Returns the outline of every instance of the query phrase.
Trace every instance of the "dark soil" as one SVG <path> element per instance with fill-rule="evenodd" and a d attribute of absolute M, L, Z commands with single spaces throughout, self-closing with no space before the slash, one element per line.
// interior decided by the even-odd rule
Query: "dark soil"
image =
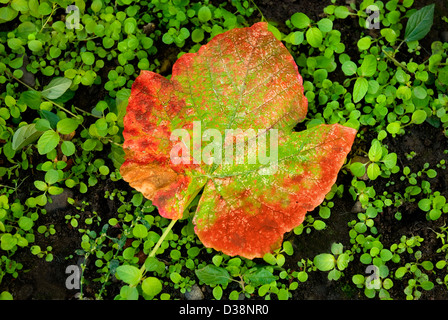
<path fill-rule="evenodd" d="M 115 216 L 118 208 L 114 202 L 103 197 L 106 191 L 112 192 L 116 187 L 124 190 L 130 187 L 121 182 L 113 182 L 109 180 L 105 180 L 97 184 L 95 191 L 83 194 L 67 189 L 60 195 L 52 197 L 53 201 L 45 206 L 47 213 L 39 217 L 39 225 L 55 225 L 56 234 L 46 237 L 36 232 L 36 243 L 44 250 L 48 246 L 52 246 L 53 261 L 47 262 L 42 258 L 35 257 L 29 252 L 29 248 L 21 249 L 14 255 L 14 259 L 24 265 L 25 272 L 20 272 L 17 280 L 6 275 L 2 282 L 2 287 L 11 292 L 16 300 L 37 299 L 41 300 L 54 299 L 66 300 L 72 298 L 77 291 L 67 289 L 65 283 L 68 276 L 66 272 L 67 266 L 80 264 L 79 256 L 74 253 L 80 247 L 82 234 L 77 229 L 73 229 L 64 219 L 67 214 L 74 215 L 81 212 L 67 202 L 67 197 L 73 198 L 78 206 L 84 201 L 89 204 L 78 219 L 80 223 L 86 218 L 92 216 L 92 212 L 96 211 L 101 218 L 103 222 Z M 92 286 L 87 285 L 85 292 L 87 296 L 94 291 Z M 93 227 L 79 224 L 79 228 L 86 228 L 94 229 Z M 98 274 L 92 274 L 90 279 L 97 278 Z M 26 186 L 21 190 L 27 190 Z M 96 232 L 101 231 L 97 228 Z"/>
<path fill-rule="evenodd" d="M 298 12 L 302 12 L 306 13 L 309 18 L 317 22 L 323 15 L 323 9 L 330 4 L 330 1 L 298 0 L 286 0 L 282 1 L 268 0 L 259 0 L 255 1 L 257 5 L 262 12 L 265 18 L 269 21 L 275 22 L 281 25 L 295 13 Z"/>
<path fill-rule="evenodd" d="M 94 192 L 83 194 L 67 191 L 54 199 L 52 204 L 47 205 L 47 214 L 39 217 L 39 225 L 55 224 L 57 233 L 48 237 L 36 234 L 36 243 L 44 248 L 50 244 L 53 248 L 54 259 L 51 263 L 31 255 L 28 248 L 19 250 L 14 256 L 14 260 L 21 262 L 27 272 L 20 272 L 17 280 L 7 275 L 3 278 L 2 289 L 11 292 L 16 300 L 37 299 L 72 299 L 77 290 L 67 290 L 65 284 L 67 275 L 64 271 L 68 265 L 78 263 L 78 256 L 73 252 L 80 247 L 82 234 L 68 225 L 65 220 L 65 215 L 79 212 L 65 201 L 68 196 L 79 202 L 86 201 L 91 205 L 84 215 L 88 215 L 95 210 L 103 221 L 115 216 L 120 203 L 102 198 L 105 192 L 116 188 L 130 191 L 130 187 L 122 181 L 116 182 L 105 180 L 98 183 Z M 294 243 L 294 256 L 287 257 L 286 266 L 292 269 L 297 269 L 297 261 L 303 258 L 309 258 L 319 253 L 329 252 L 332 242 L 339 242 L 346 246 L 350 246 L 348 222 L 357 217 L 352 209 L 355 203 L 346 189 L 343 197 L 332 199 L 335 204 L 325 232 L 315 232 L 305 236 L 296 236 L 292 233 L 285 237 Z M 400 167 L 408 165 L 413 173 L 422 169 L 425 162 L 429 163 L 431 168 L 435 168 L 441 159 L 448 159 L 443 151 L 448 149 L 448 142 L 442 130 L 427 124 L 416 127 L 411 126 L 406 129 L 406 135 L 389 138 L 384 142 L 390 147 L 389 151 L 397 153 Z M 415 202 L 406 204 L 400 209 L 403 215 L 401 222 L 394 218 L 397 208 L 389 207 L 377 217 L 375 224 L 385 246 L 398 242 L 401 235 L 419 235 L 425 239 L 421 248 L 424 259 L 429 258 L 434 261 L 438 258 L 434 251 L 441 245 L 433 231 L 447 222 L 446 218 L 431 222 L 427 221 Z M 366 299 L 351 283 L 352 274 L 365 274 L 365 265 L 353 260 L 342 279 L 338 281 L 328 281 L 326 273 L 316 272 L 310 274 L 310 278 L 294 294 L 293 299 Z M 278 23 L 280 30 L 284 22 L 295 12 L 304 12 L 315 21 L 322 17 L 323 8 L 332 3 L 328 1 L 303 0 L 299 1 L 289 0 L 282 1 L 260 0 L 255 2 L 267 19 Z M 341 31 L 347 50 L 355 46 L 360 33 L 356 19 L 336 20 L 334 28 Z M 105 95 L 98 86 L 76 94 L 74 104 L 81 109 L 90 110 Z M 391 194 L 395 191 L 402 192 L 407 185 L 395 174 L 393 186 L 386 187 L 386 181 L 380 179 L 370 182 L 378 192 L 387 191 Z M 431 180 L 431 188 L 447 196 L 448 175 L 446 170 L 438 169 L 436 178 Z M 447 26 L 434 25 L 431 32 L 421 44 L 427 50 L 424 56 L 430 52 L 430 42 L 437 40 L 441 40 Z M 423 0 L 415 3 L 419 7 L 431 3 L 436 3 L 436 19 L 441 15 L 448 15 L 448 3 L 444 0 Z M 439 285 L 433 290 L 423 293 L 423 299 L 448 299 L 448 293 Z M 403 300 L 403 289 L 397 281 L 394 288 L 390 290 L 392 297 Z M 366 137 L 365 141 L 357 139 L 352 150 L 365 149 L 372 137 Z M 107 297 L 112 299 L 118 293 L 119 285 L 108 286 Z M 92 283 L 86 286 L 86 296 L 92 296 L 97 290 L 97 284 Z M 32 188 L 32 182 L 28 181 L 22 188 L 22 196 L 26 197 Z M 337 184 L 351 185 L 349 177 L 341 177 Z M 418 154 L 411 160 L 406 160 L 406 153 L 414 151 Z M 93 273 L 85 275 L 91 279 L 98 276 Z M 171 51 L 166 53 L 170 61 L 173 55 Z M 206 298 L 211 296 L 211 292 L 206 292 Z M 164 52 L 159 50 L 158 55 L 163 56 Z M 107 78 L 106 70 L 101 76 Z M 309 214 L 318 216 L 316 211 Z M 337 4 L 345 4 L 344 0 Z M 103 158 L 107 158 L 106 151 Z"/>

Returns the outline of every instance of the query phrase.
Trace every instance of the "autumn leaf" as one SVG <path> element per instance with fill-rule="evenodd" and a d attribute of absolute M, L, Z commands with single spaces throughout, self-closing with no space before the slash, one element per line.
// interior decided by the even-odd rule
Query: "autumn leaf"
<path fill-rule="evenodd" d="M 194 217 L 195 231 L 204 245 L 231 255 L 240 255 L 248 258 L 261 257 L 279 246 L 285 233 L 303 222 L 306 213 L 320 204 L 335 182 L 339 171 L 352 145 L 357 130 L 339 125 L 320 125 L 301 132 L 293 132 L 295 125 L 304 119 L 307 111 L 307 101 L 303 93 L 302 79 L 295 63 L 288 51 L 268 30 L 266 23 L 258 23 L 249 28 L 234 29 L 215 37 L 195 54 L 184 54 L 174 65 L 170 81 L 154 72 L 143 71 L 134 83 L 124 122 L 124 138 L 125 162 L 121 168 L 123 178 L 157 206 L 161 215 L 171 219 L 179 219 L 188 213 L 188 206 L 199 193 L 200 198 Z"/>

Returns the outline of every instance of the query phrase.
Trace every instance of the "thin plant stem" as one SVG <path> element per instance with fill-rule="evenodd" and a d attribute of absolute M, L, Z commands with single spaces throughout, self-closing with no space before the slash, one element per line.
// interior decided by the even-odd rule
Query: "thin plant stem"
<path fill-rule="evenodd" d="M 394 58 L 393 56 L 388 53 L 383 48 L 382 51 L 386 56 L 389 59 L 394 62 L 395 65 L 400 67 L 402 68 L 409 73 L 411 73 L 407 68 L 406 66 L 405 66 Z"/>
<path fill-rule="evenodd" d="M 157 251 L 163 242 L 166 237 L 173 227 L 177 220 L 172 220 L 168 226 L 164 231 L 162 235 L 158 241 L 155 246 L 152 250 L 148 257 L 154 257 Z"/>
<path fill-rule="evenodd" d="M 262 22 L 267 21 L 264 16 L 262 12 L 253 0 L 251 0 L 252 5 L 255 7 L 260 14 L 261 16 L 261 20 Z"/>
<path fill-rule="evenodd" d="M 403 41 L 405 40 L 401 41 L 397 48 L 395 50 L 394 55 L 395 57 L 395 52 L 396 54 L 399 50 L 399 49 L 401 46 L 405 41 Z"/>
<path fill-rule="evenodd" d="M 15 190 L 17 189 L 17 187 L 13 187 L 5 185 L 0 184 L 0 188 L 7 188 Z"/>
<path fill-rule="evenodd" d="M 74 106 L 72 107 L 75 108 L 75 109 L 88 115 L 99 119 L 103 117 L 98 116 L 93 114 L 78 107 Z"/>
<path fill-rule="evenodd" d="M 56 5 L 54 2 L 52 10 L 50 14 L 40 30 L 39 33 L 42 32 L 42 31 L 45 27 L 51 18 L 54 12 L 57 7 L 57 3 Z"/>
<path fill-rule="evenodd" d="M 76 118 L 80 118 L 76 115 L 64 107 L 53 101 L 44 97 L 42 97 L 46 100 L 52 103 L 57 107 L 69 114 Z M 25 86 L 30 90 L 40 92 L 27 84 L 16 77 L 12 74 L 7 71 L 6 71 L 8 74 L 10 76 L 20 83 Z"/>
<path fill-rule="evenodd" d="M 178 220 L 172 220 L 168 226 L 164 231 L 162 235 L 148 256 L 148 258 L 150 257 L 154 257 L 157 251 L 165 239 L 168 234 L 171 230 L 177 221 Z M 143 274 L 145 270 L 145 266 L 144 263 L 140 270 L 142 274 Z"/>

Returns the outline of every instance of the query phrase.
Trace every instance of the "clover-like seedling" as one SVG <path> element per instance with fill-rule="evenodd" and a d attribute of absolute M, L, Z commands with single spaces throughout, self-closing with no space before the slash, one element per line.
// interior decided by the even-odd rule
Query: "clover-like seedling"
<path fill-rule="evenodd" d="M 321 271 L 329 271 L 328 276 L 328 280 L 338 280 L 342 275 L 342 271 L 347 268 L 350 258 L 349 253 L 344 252 L 342 243 L 333 243 L 331 247 L 331 253 L 323 253 L 315 256 L 313 262 L 316 268 Z"/>
<path fill-rule="evenodd" d="M 435 220 L 439 219 L 442 213 L 448 213 L 448 205 L 446 202 L 446 198 L 437 191 L 436 191 L 427 198 L 422 199 L 418 202 L 418 206 L 422 211 L 427 212 L 427 216 L 428 220 Z"/>
<path fill-rule="evenodd" d="M 398 171 L 398 167 L 396 166 L 397 160 L 397 153 L 388 153 L 387 149 L 383 147 L 380 141 L 376 139 L 374 139 L 368 152 L 368 160 L 362 161 L 353 161 L 350 165 L 350 169 L 353 174 L 357 177 L 363 177 L 367 172 L 367 175 L 370 180 L 374 180 L 378 178 L 382 173 L 386 175 L 390 175 L 390 171 L 394 172 Z"/>
<path fill-rule="evenodd" d="M 303 222 L 306 213 L 320 204 L 335 182 L 339 171 L 354 140 L 356 130 L 338 124 L 317 126 L 301 132 L 294 132 L 293 128 L 307 114 L 307 101 L 303 93 L 302 79 L 293 58 L 279 40 L 269 31 L 267 23 L 258 23 L 249 28 L 233 29 L 214 38 L 196 53 L 184 54 L 174 65 L 170 81 L 154 72 L 143 71 L 134 83 L 124 122 L 124 139 L 125 161 L 120 170 L 124 179 L 157 206 L 161 215 L 175 221 L 189 214 L 189 206 L 196 197 L 201 196 L 193 217 L 196 233 L 205 246 L 220 250 L 229 255 L 240 255 L 248 258 L 261 257 L 279 247 L 284 234 Z M 232 136 L 228 130 L 239 133 Z M 251 141 L 258 141 L 255 148 Z M 226 133 L 225 140 L 220 139 Z"/>

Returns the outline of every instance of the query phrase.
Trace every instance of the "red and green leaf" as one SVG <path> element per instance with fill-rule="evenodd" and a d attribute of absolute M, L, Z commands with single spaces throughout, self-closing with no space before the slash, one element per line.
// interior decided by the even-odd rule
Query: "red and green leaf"
<path fill-rule="evenodd" d="M 195 54 L 185 54 L 174 64 L 171 80 L 144 70 L 134 83 L 124 122 L 124 129 L 126 160 L 121 169 L 122 177 L 157 206 L 161 215 L 171 219 L 181 219 L 192 200 L 202 191 L 201 197 L 194 217 L 195 230 L 204 245 L 220 250 L 229 255 L 239 255 L 249 258 L 260 257 L 281 245 L 282 235 L 303 222 L 305 214 L 321 203 L 333 184 L 355 137 L 356 130 L 339 125 L 322 125 L 300 132 L 292 132 L 293 127 L 305 117 L 307 110 L 307 101 L 303 93 L 302 79 L 288 50 L 268 31 L 266 23 L 258 23 L 249 28 L 234 29 L 215 37 Z M 267 141 L 267 154 L 278 154 L 277 165 L 256 163 L 207 164 L 197 158 L 205 146 L 194 144 L 187 156 L 190 160 L 175 165 L 170 157 L 171 151 L 178 142 L 169 140 L 175 129 L 185 129 L 190 137 L 194 137 L 194 123 L 199 123 L 203 132 L 208 129 L 215 129 L 224 136 L 227 129 L 255 130 L 257 141 Z M 278 147 L 269 145 L 271 128 L 278 131 Z M 245 154 L 247 160 L 248 152 L 246 147 Z"/>

